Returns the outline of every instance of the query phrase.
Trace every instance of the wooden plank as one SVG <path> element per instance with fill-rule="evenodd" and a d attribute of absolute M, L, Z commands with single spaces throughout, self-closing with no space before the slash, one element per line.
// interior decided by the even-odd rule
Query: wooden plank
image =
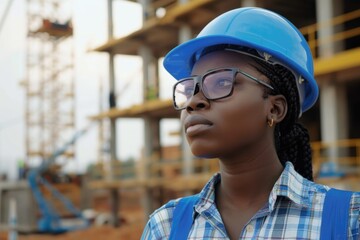
<path fill-rule="evenodd" d="M 131 188 L 140 187 L 144 185 L 144 181 L 143 181 L 139 179 L 127 179 L 123 180 L 111 180 L 113 181 L 104 180 L 90 181 L 89 184 L 89 188 L 92 189 L 114 189 L 127 188 Z"/>
<path fill-rule="evenodd" d="M 99 120 L 109 118 L 113 119 L 122 117 L 125 118 L 136 118 L 149 116 L 159 118 L 178 118 L 180 113 L 173 108 L 172 100 L 158 100 L 154 100 L 148 101 L 142 104 L 134 105 L 128 108 L 120 109 L 115 108 L 105 112 L 90 117 L 91 120 Z"/>
<path fill-rule="evenodd" d="M 152 31 L 161 31 L 163 26 L 157 18 L 148 19 L 144 24 L 142 28 L 124 37 L 109 40 L 108 42 L 92 50 L 92 51 L 111 52 L 119 54 L 132 55 L 138 55 L 138 50 L 141 45 L 149 45 L 151 48 L 151 45 L 145 41 L 147 36 L 152 34 Z M 176 36 L 177 28 L 174 28 L 174 26 L 168 25 L 165 33 L 171 31 L 169 32 L 173 32 L 172 36 Z M 170 42 L 168 39 L 164 38 L 162 43 L 158 43 L 157 45 L 166 46 L 166 42 Z"/>
<path fill-rule="evenodd" d="M 206 182 L 213 176 L 213 173 L 200 173 L 196 174 L 186 175 L 182 175 L 171 177 L 153 177 L 145 180 L 137 179 L 133 179 L 110 181 L 102 180 L 89 182 L 89 188 L 94 189 L 125 189 L 123 188 L 133 189 L 137 187 L 147 187 L 151 188 L 158 187 L 162 187 L 166 189 L 176 191 L 195 190 L 203 187 Z"/>
<path fill-rule="evenodd" d="M 169 10 L 164 17 L 160 19 L 160 23 L 163 24 L 170 24 L 176 21 L 176 19 L 185 15 L 190 14 L 196 11 L 197 9 L 202 8 L 206 5 L 210 3 L 215 3 L 215 0 L 199 0 L 195 1 L 191 1 L 186 4 L 180 4 L 177 6 Z"/>
<path fill-rule="evenodd" d="M 35 157 L 39 156 L 45 158 L 50 158 L 48 157 L 52 156 L 53 152 L 37 151 L 33 151 L 31 150 L 27 152 L 27 155 L 30 157 Z M 64 153 L 61 156 L 68 158 L 73 158 L 75 155 L 76 154 L 72 151 L 68 151 Z"/>
<path fill-rule="evenodd" d="M 176 3 L 178 1 L 176 0 L 153 0 L 149 1 L 151 6 L 156 9 L 157 8 L 164 7 L 164 8 L 168 7 L 168 6 Z M 138 0 L 129 0 L 129 1 L 138 3 Z"/>
<path fill-rule="evenodd" d="M 213 0 L 198 0 L 196 1 L 191 1 L 185 4 L 179 4 L 169 9 L 163 18 L 157 18 L 155 17 L 147 20 L 142 28 L 124 37 L 110 40 L 106 43 L 92 50 L 93 51 L 112 52 L 117 54 L 134 55 L 138 55 L 138 50 L 141 45 L 146 45 L 152 48 L 154 55 L 159 57 L 163 55 L 175 46 L 178 41 L 177 37 L 179 25 L 182 21 L 177 21 L 181 18 L 186 17 L 186 19 L 195 19 L 198 23 L 199 15 L 195 12 L 199 9 L 211 3 L 217 3 Z M 147 40 L 151 36 L 161 36 L 160 41 L 153 42 Z M 191 14 L 196 16 L 187 18 L 187 16 Z M 192 25 L 192 22 L 187 22 L 188 25 Z M 197 29 L 198 26 L 191 26 Z M 217 13 L 214 12 L 214 18 Z M 200 17 L 204 19 L 204 16 Z"/>

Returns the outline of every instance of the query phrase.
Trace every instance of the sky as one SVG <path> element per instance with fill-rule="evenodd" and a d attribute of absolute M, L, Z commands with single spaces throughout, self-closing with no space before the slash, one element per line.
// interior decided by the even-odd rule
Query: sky
<path fill-rule="evenodd" d="M 25 121 L 24 117 L 25 107 L 25 89 L 18 84 L 26 77 L 26 37 L 27 33 L 26 0 L 14 0 L 0 35 L 0 169 L 0 173 L 6 172 L 11 180 L 17 177 L 17 161 L 25 158 Z M 107 39 L 107 1 L 91 0 L 77 0 L 67 1 L 62 2 L 69 2 L 64 9 L 67 15 L 73 15 L 75 60 L 76 102 L 76 125 L 78 130 L 88 125 L 90 116 L 98 114 L 100 102 L 106 109 L 108 96 L 104 95 L 100 100 L 99 86 L 101 81 L 106 93 L 108 86 L 108 55 L 104 53 L 98 53 L 90 50 L 105 43 Z M 142 98 L 142 63 L 140 57 L 117 55 L 115 61 L 116 88 L 118 95 L 118 106 L 121 108 L 140 103 Z M 143 147 L 143 121 L 139 119 L 121 119 L 117 121 L 118 143 L 118 149 L 117 154 L 119 159 L 138 158 Z M 119 0 L 113 2 L 114 33 L 115 37 L 120 37 L 140 28 L 142 23 L 141 8 L 138 4 Z M 76 143 L 76 160 L 66 165 L 65 170 L 73 172 L 83 172 L 89 164 L 97 161 L 97 129 L 96 127 Z M 179 124 L 177 120 L 164 120 L 161 125 L 161 141 L 163 145 L 179 144 L 179 139 L 168 134 L 173 131 L 179 130 Z M 170 81 L 171 77 L 160 68 L 161 77 L 160 82 L 160 98 L 170 98 L 173 81 Z M 7 1 L 3 0 L 0 4 L 0 17 L 4 14 Z M 125 92 L 122 88 L 130 81 Z"/>

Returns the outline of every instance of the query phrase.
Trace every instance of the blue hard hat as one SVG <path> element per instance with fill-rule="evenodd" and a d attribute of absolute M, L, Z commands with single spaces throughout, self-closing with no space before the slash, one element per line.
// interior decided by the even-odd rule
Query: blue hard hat
<path fill-rule="evenodd" d="M 211 46 L 226 44 L 255 49 L 264 60 L 270 63 L 283 65 L 289 69 L 295 76 L 298 89 L 301 109 L 299 116 L 305 111 L 312 107 L 318 98 L 318 87 L 314 78 L 313 59 L 310 49 L 305 39 L 301 33 L 293 24 L 283 17 L 271 11 L 259 8 L 251 7 L 231 10 L 219 16 L 206 25 L 197 37 L 182 44 L 174 48 L 165 56 L 164 63 L 165 69 L 174 77 L 178 80 L 182 78 L 190 76 L 194 64 L 204 49 Z"/>

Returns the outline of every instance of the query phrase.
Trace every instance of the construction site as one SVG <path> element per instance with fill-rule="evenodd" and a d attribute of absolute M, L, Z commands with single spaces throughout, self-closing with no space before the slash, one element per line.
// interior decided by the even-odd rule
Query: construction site
<path fill-rule="evenodd" d="M 285 0 L 109 0 L 98 1 L 104 6 L 91 19 L 103 19 L 101 42 L 87 46 L 86 54 L 100 54 L 105 64 L 93 67 L 102 69 L 106 74 L 99 77 L 98 94 L 94 99 L 96 111 L 78 119 L 80 109 L 77 105 L 77 99 L 81 97 L 76 89 L 79 76 L 77 59 L 76 38 L 82 30 L 75 27 L 74 20 L 81 21 L 74 11 L 70 10 L 75 1 L 53 0 L 23 0 L 25 8 L 26 29 L 24 75 L 18 86 L 24 98 L 22 121 L 24 125 L 23 135 L 18 140 L 24 144 L 23 160 L 18 162 L 15 179 L 7 176 L 7 169 L 0 169 L 0 240 L 30 239 L 139 239 L 150 214 L 171 199 L 198 193 L 215 173 L 219 171 L 218 159 L 202 159 L 193 156 L 180 126 L 180 112 L 174 109 L 171 92 L 175 80 L 165 73 L 162 64 L 163 58 L 168 52 L 179 44 L 196 37 L 205 25 L 220 14 L 239 7 L 262 7 L 278 13 L 290 20 L 301 32 L 307 40 L 314 58 L 314 73 L 321 92 L 315 106 L 300 118 L 300 122 L 309 130 L 311 142 L 314 178 L 316 182 L 341 189 L 360 191 L 360 98 L 357 92 L 360 88 L 360 1 L 322 0 L 289 1 Z M 136 20 L 118 15 L 119 2 L 128 2 L 140 9 L 139 13 L 125 16 L 140 16 L 140 26 L 119 37 L 118 21 L 131 24 Z M 126 73 L 127 69 L 118 62 L 118 58 L 137 57 L 141 63 L 138 71 Z M 76 146 L 93 134 L 92 143 L 85 151 L 91 152 L 95 160 L 81 159 L 82 154 Z M 135 155 L 122 160 L 122 152 L 133 142 L 138 142 L 141 147 Z M 118 127 L 124 121 L 138 121 L 143 128 L 122 130 Z M 142 80 L 136 87 L 128 86 L 134 78 Z M 0 155 L 1 168 L 11 160 Z M 4 136 L 0 142 L 0 149 L 11 148 L 2 146 L 7 141 Z M 87 8 L 87 2 L 78 0 L 76 4 Z M 80 161 L 85 164 L 84 171 L 77 170 Z M 140 139 L 131 132 L 142 131 Z M 2 8 L 11 9 L 11 0 Z M 129 76 L 130 80 L 122 77 L 124 72 Z M 6 85 L 1 84 L 2 91 L 6 91 Z M 67 164 L 72 164 L 73 168 L 67 168 Z M 130 105 L 123 104 L 130 99 Z"/>

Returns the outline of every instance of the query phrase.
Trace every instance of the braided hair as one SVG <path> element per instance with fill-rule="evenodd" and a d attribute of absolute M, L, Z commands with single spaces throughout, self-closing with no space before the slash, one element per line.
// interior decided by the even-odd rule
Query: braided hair
<path fill-rule="evenodd" d="M 288 105 L 288 111 L 283 121 L 276 125 L 274 133 L 275 143 L 277 154 L 283 166 L 286 161 L 291 161 L 295 168 L 295 170 L 305 178 L 312 181 L 313 179 L 312 164 L 312 160 L 310 142 L 308 131 L 297 121 L 300 110 L 299 97 L 294 75 L 286 68 L 280 65 L 272 65 L 261 60 L 255 59 L 255 62 L 261 67 L 255 67 L 270 80 L 270 84 L 273 86 L 274 90 L 265 90 L 265 95 L 273 95 L 280 94 L 285 97 Z"/>

